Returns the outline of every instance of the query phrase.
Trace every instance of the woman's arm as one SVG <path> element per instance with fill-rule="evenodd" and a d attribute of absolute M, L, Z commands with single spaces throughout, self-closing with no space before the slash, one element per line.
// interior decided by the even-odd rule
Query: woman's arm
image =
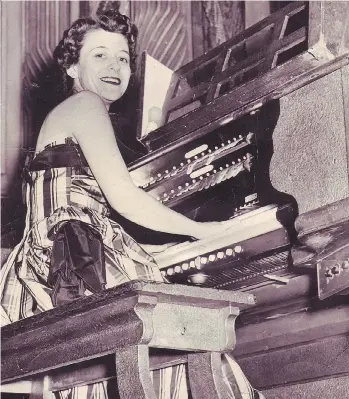
<path fill-rule="evenodd" d="M 107 111 L 100 97 L 90 91 L 83 91 L 66 100 L 64 113 L 68 112 L 69 117 L 65 117 L 66 128 L 72 131 L 79 144 L 98 183 L 111 206 L 120 214 L 135 223 L 151 229 L 166 233 L 187 235 L 197 238 L 201 238 L 222 230 L 222 223 L 198 223 L 166 207 L 134 184 L 130 176 L 116 143 L 113 128 Z"/>

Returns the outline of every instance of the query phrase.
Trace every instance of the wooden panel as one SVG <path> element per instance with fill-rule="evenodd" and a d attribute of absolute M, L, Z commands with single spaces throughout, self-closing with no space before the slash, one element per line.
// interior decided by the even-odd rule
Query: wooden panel
<path fill-rule="evenodd" d="M 344 375 L 349 375 L 349 359 L 347 345 L 347 335 L 332 337 L 298 346 L 291 347 L 287 347 L 277 350 L 264 352 L 248 357 L 236 357 L 239 364 L 244 371 L 252 386 L 259 389 L 263 389 L 313 380 L 320 380 L 330 377 Z"/>

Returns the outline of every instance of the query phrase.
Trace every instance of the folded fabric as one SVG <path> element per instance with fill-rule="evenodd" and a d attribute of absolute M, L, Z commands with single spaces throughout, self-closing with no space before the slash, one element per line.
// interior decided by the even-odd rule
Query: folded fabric
<path fill-rule="evenodd" d="M 74 220 L 65 223 L 61 226 L 55 235 L 52 249 L 51 262 L 51 266 L 48 277 L 48 283 L 52 288 L 51 298 L 54 306 L 59 306 L 71 302 L 76 299 L 85 295 L 85 291 L 88 290 L 93 293 L 102 291 L 106 285 L 106 275 L 104 249 L 102 239 L 98 231 L 86 223 Z"/>

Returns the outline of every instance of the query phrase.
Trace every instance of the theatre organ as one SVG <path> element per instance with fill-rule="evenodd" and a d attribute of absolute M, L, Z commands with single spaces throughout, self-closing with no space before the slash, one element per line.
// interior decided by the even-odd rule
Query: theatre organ
<path fill-rule="evenodd" d="M 231 231 L 203 240 L 180 243 L 155 256 L 164 276 L 171 282 L 232 290 L 241 290 L 254 293 L 257 300 L 256 307 L 245 311 L 239 319 L 238 344 L 235 353 L 253 383 L 260 388 L 276 387 L 268 393 L 276 398 L 284 397 L 277 386 L 344 375 L 349 373 L 348 357 L 332 357 L 344 350 L 341 341 L 349 326 L 349 309 L 345 304 L 345 290 L 349 284 L 348 266 L 349 252 L 347 226 L 349 158 L 346 148 L 348 144 L 349 75 L 348 60 L 349 49 L 348 30 L 349 4 L 337 2 L 292 2 L 262 21 L 179 69 L 174 73 L 165 104 L 165 124 L 140 139 L 150 152 L 129 166 L 130 173 L 136 184 L 162 203 L 198 221 L 224 220 L 231 219 Z M 331 359 L 333 369 L 321 366 L 283 371 L 286 364 L 316 360 L 319 353 Z M 317 397 L 310 384 L 304 397 Z M 330 336 L 332 341 L 333 354 L 325 345 Z M 256 51 L 254 41 L 265 44 Z M 297 394 L 290 387 L 290 396 Z M 288 352 L 283 347 L 291 345 Z M 304 309 L 314 310 L 305 314 Z"/>

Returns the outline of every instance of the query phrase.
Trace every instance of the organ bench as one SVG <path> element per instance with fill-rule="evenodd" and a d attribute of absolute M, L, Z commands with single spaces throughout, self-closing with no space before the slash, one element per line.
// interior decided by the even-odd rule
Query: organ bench
<path fill-rule="evenodd" d="M 64 389 L 117 377 L 118 390 L 121 399 L 156 399 L 149 371 L 179 363 L 187 362 L 191 392 L 194 399 L 224 398 L 221 353 L 232 350 L 235 346 L 235 320 L 240 310 L 253 305 L 255 301 L 251 294 L 137 281 L 133 281 L 103 292 L 9 325 L 2 328 L 2 392 L 21 392 L 21 388 L 33 398 L 45 398 L 45 393 Z M 153 349 L 160 348 L 161 352 L 155 350 L 154 356 L 149 356 Z M 201 383 L 204 374 L 205 384 Z"/>

